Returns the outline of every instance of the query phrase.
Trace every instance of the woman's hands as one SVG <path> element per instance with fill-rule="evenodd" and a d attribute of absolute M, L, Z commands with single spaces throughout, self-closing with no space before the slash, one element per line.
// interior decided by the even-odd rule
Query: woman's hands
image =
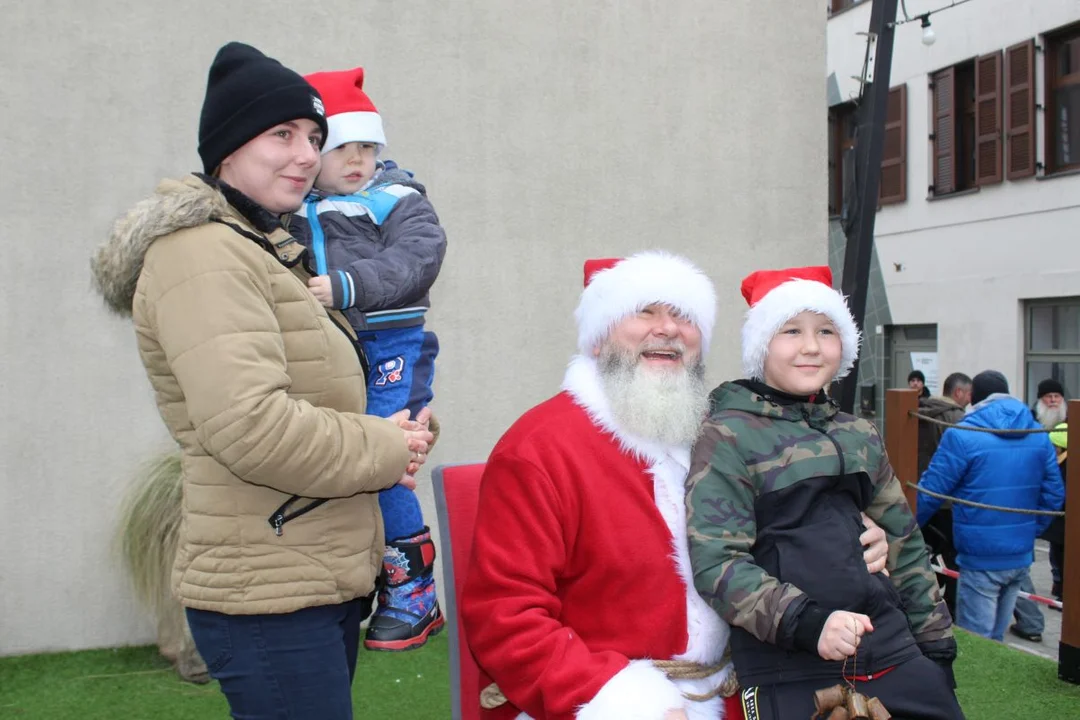
<path fill-rule="evenodd" d="M 410 420 L 410 410 L 404 409 L 392 415 L 388 419 L 396 424 L 402 429 L 410 454 L 410 461 L 402 478 L 400 484 L 412 490 L 416 488 L 415 474 L 426 461 L 428 452 L 434 440 L 434 434 L 428 429 L 432 413 L 429 407 L 424 407 L 417 415 L 415 419 Z"/>
<path fill-rule="evenodd" d="M 863 512 L 862 517 L 863 524 L 867 529 L 859 536 L 859 542 L 864 548 L 864 558 L 869 574 L 875 574 L 883 571 L 887 576 L 889 572 L 885 569 L 888 552 L 888 543 L 884 530 L 880 527 Z"/>

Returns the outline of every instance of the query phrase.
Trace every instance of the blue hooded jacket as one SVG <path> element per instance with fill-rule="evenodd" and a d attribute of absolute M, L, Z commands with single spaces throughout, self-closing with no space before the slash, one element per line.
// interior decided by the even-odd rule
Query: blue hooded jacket
<path fill-rule="evenodd" d="M 1064 501 L 1064 490 L 1053 447 L 1047 434 L 1023 434 L 1001 435 L 950 428 L 944 433 L 941 442 L 920 482 L 921 487 L 937 493 L 986 504 L 1021 509 L 1060 510 Z M 962 569 L 992 571 L 1022 568 L 1032 564 L 1035 538 L 1045 530 L 1052 520 L 1051 516 L 1010 513 L 975 508 L 957 503 L 952 507 L 954 542 L 958 552 L 957 562 Z M 1040 427 L 1024 404 L 1011 396 L 996 394 L 977 404 L 959 425 L 999 429 L 1031 429 Z M 939 508 L 942 501 L 920 493 L 917 508 L 917 520 L 921 527 Z"/>

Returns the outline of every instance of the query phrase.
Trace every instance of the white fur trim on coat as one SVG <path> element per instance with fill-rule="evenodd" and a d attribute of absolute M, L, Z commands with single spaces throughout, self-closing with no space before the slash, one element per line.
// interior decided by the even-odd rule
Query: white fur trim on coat
<path fill-rule="evenodd" d="M 653 303 L 667 304 L 686 314 L 701 332 L 703 353 L 707 353 L 712 336 L 716 310 L 716 296 L 711 280 L 686 258 L 661 251 L 649 251 L 638 253 L 620 261 L 612 267 L 597 272 L 583 291 L 575 313 L 578 327 L 578 351 L 588 356 L 619 321 Z"/>
<path fill-rule="evenodd" d="M 672 536 L 672 562 L 686 589 L 686 618 L 688 634 L 685 652 L 669 659 L 686 660 L 708 665 L 718 662 L 723 656 L 730 639 L 730 628 L 697 593 L 694 585 L 687 540 L 685 500 L 685 483 L 690 463 L 690 447 L 667 445 L 622 432 L 614 421 L 607 398 L 604 392 L 595 360 L 591 357 L 577 356 L 571 360 L 562 386 L 588 414 L 596 425 L 614 436 L 621 450 L 647 463 L 652 477 L 656 505 Z M 724 669 L 711 677 L 701 680 L 682 680 L 668 683 L 682 692 L 705 694 L 716 688 L 733 669 L 729 662 Z M 722 699 L 715 698 L 705 702 L 685 702 L 685 708 L 691 720 L 717 720 L 722 717 Z M 614 714 L 600 717 L 624 717 Z"/>
<path fill-rule="evenodd" d="M 630 664 L 611 678 L 591 700 L 580 708 L 574 717 L 578 720 L 662 720 L 667 710 L 683 708 L 687 702 L 675 685 L 648 660 L 632 660 Z"/>
<path fill-rule="evenodd" d="M 340 113 L 327 117 L 328 132 L 327 137 L 322 149 L 322 155 L 346 143 L 353 142 L 368 142 L 383 146 L 387 145 L 381 117 L 378 113 L 360 111 Z"/>
<path fill-rule="evenodd" d="M 839 292 L 820 282 L 802 279 L 793 279 L 776 286 L 748 310 L 742 330 L 742 364 L 744 376 L 764 381 L 764 367 L 770 342 L 784 324 L 793 317 L 804 311 L 818 312 L 829 317 L 839 331 L 842 344 L 842 356 L 840 366 L 833 380 L 838 380 L 848 375 L 858 356 L 860 340 L 859 330 L 843 297 Z"/>

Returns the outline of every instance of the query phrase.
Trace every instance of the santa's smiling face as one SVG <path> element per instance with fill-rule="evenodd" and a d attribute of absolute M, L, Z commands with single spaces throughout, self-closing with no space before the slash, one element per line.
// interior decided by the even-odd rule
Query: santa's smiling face
<path fill-rule="evenodd" d="M 654 303 L 646 306 L 636 313 L 625 317 L 613 327 L 605 344 L 617 346 L 623 353 L 636 355 L 638 364 L 648 369 L 665 370 L 680 370 L 694 365 L 701 359 L 701 332 L 686 314 L 666 304 Z M 603 344 L 594 348 L 594 355 L 600 357 Z"/>
<path fill-rule="evenodd" d="M 617 323 L 604 342 L 595 349 L 600 376 L 614 418 L 624 431 L 646 439 L 672 445 L 691 445 L 698 435 L 707 407 L 707 391 L 704 380 L 700 330 L 683 314 L 666 305 L 653 304 Z"/>

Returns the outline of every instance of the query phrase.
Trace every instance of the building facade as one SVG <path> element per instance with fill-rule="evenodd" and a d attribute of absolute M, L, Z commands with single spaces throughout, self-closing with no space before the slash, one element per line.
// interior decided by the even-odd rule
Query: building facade
<path fill-rule="evenodd" d="M 934 371 L 933 393 L 951 371 L 973 374 L 992 367 L 1005 373 L 1015 394 L 1033 402 L 1037 382 L 1050 376 L 1060 380 L 1074 397 L 1080 396 L 1080 132 L 1080 4 L 1074 0 L 1043 0 L 1021 3 L 1004 0 L 972 0 L 930 15 L 928 28 L 919 16 L 950 4 L 939 0 L 904 0 L 897 18 L 875 240 L 875 264 L 867 322 L 867 364 L 859 381 L 877 395 L 876 414 L 882 418 L 882 388 L 903 386 L 913 366 Z M 856 105 L 865 59 L 871 1 L 834 0 L 827 24 L 827 82 L 829 98 L 829 206 L 834 256 L 842 258 L 843 220 L 850 204 Z"/>

